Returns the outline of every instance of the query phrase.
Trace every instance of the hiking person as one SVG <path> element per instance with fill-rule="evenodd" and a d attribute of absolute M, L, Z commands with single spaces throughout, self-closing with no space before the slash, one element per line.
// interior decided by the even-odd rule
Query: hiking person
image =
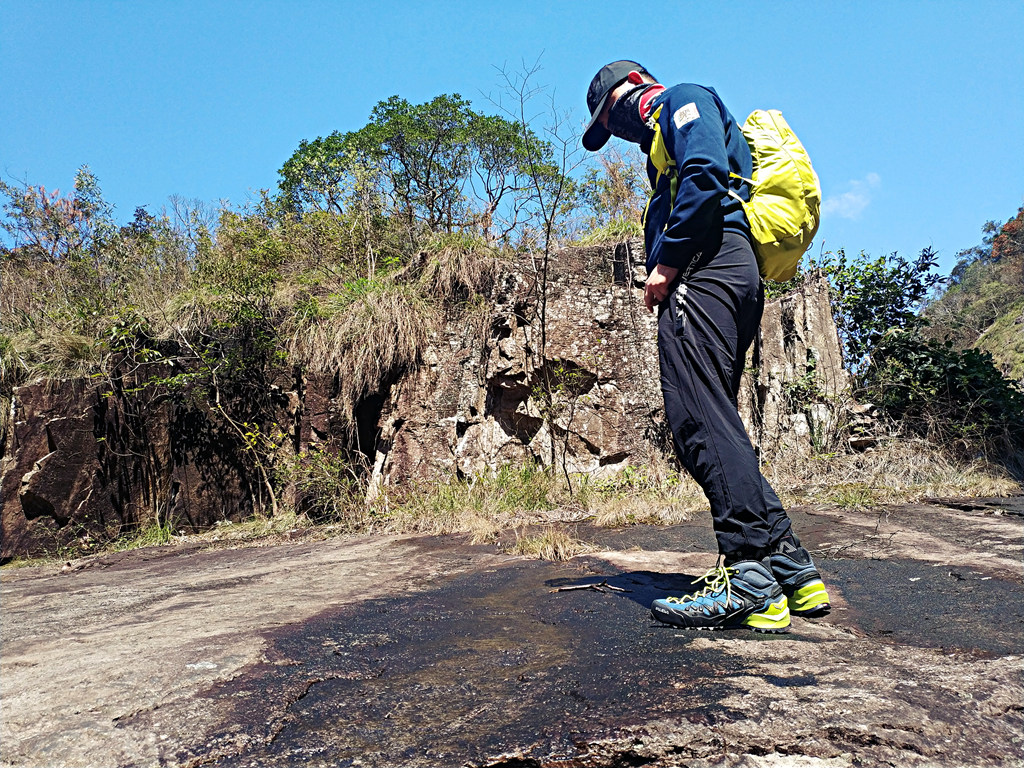
<path fill-rule="evenodd" d="M 592 116 L 581 141 L 585 149 L 597 152 L 612 135 L 639 145 L 645 154 L 652 191 L 644 216 L 647 277 L 643 299 L 649 312 L 658 306 L 658 350 L 665 410 L 677 457 L 699 484 L 709 500 L 719 552 L 718 565 L 695 582 L 704 586 L 687 595 L 655 600 L 651 607 L 655 620 L 687 628 L 724 628 L 744 626 L 764 632 L 788 632 L 791 615 L 820 616 L 830 612 L 829 596 L 807 550 L 801 546 L 778 496 L 761 474 L 758 459 L 739 415 L 736 400 L 747 351 L 758 330 L 764 306 L 764 292 L 742 201 L 749 201 L 752 155 L 739 126 L 713 89 L 686 83 L 666 88 L 636 61 L 617 61 L 602 67 L 590 84 L 586 100 Z"/>

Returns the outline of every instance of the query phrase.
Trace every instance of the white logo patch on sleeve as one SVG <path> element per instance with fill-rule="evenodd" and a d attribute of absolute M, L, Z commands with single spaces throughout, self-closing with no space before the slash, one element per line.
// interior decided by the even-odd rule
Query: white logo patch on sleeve
<path fill-rule="evenodd" d="M 691 102 L 679 108 L 674 114 L 672 118 L 677 129 L 681 129 L 682 126 L 699 118 L 700 114 L 695 103 Z"/>

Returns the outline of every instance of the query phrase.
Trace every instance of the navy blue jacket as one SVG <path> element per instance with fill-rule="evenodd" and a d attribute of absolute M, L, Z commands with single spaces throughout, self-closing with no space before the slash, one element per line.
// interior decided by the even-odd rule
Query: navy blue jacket
<path fill-rule="evenodd" d="M 693 84 L 680 84 L 667 89 L 656 97 L 651 107 L 651 115 L 661 107 L 658 121 L 667 150 L 676 164 L 678 186 L 674 202 L 671 198 L 671 178 L 665 174 L 658 180 L 658 171 L 649 159 L 647 170 L 653 192 L 644 221 L 648 273 L 660 264 L 684 270 L 699 251 L 724 229 L 741 232 L 749 237 L 749 225 L 739 202 L 727 194 L 730 185 L 745 200 L 749 199 L 748 184 L 738 179 L 730 178 L 730 171 L 746 178 L 752 176 L 752 163 L 749 148 L 738 125 L 713 89 Z"/>

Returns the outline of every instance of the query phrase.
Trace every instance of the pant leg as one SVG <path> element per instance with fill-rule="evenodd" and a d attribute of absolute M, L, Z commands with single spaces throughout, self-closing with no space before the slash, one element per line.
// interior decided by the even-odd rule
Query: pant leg
<path fill-rule="evenodd" d="M 747 353 L 751 345 L 757 336 L 763 314 L 764 302 L 764 286 L 758 274 L 758 286 L 756 304 L 749 312 L 745 311 L 741 312 L 738 327 L 737 363 L 733 367 L 733 376 L 731 382 L 732 399 L 736 404 L 738 396 Z M 791 531 L 791 523 L 778 496 L 767 480 L 761 475 L 762 491 L 765 499 L 768 525 L 770 534 L 770 541 L 773 546 Z"/>
<path fill-rule="evenodd" d="M 704 490 L 710 504 L 720 553 L 744 552 L 760 558 L 789 528 L 789 521 L 778 498 L 760 472 L 758 459 L 739 415 L 736 400 L 747 350 L 757 331 L 763 310 L 763 291 L 750 242 L 740 234 L 726 233 L 716 247 L 706 249 L 689 277 L 662 304 L 659 320 L 659 356 L 666 415 L 679 459 Z"/>
<path fill-rule="evenodd" d="M 749 310 L 738 311 L 738 339 L 736 357 L 736 362 L 733 366 L 733 375 L 730 383 L 733 402 L 737 401 L 747 354 L 759 331 L 764 305 L 764 286 L 758 274 L 756 302 Z M 762 475 L 761 484 L 766 506 L 767 519 L 770 535 L 770 541 L 773 546 L 791 530 L 791 523 L 779 498 L 769 483 Z M 744 278 L 749 279 L 749 273 L 744 272 Z"/>
<path fill-rule="evenodd" d="M 765 499 L 769 530 L 770 544 L 773 548 L 778 542 L 788 534 L 792 537 L 794 542 L 799 546 L 799 541 L 793 531 L 791 522 L 778 496 L 766 479 L 762 476 L 762 491 Z"/>

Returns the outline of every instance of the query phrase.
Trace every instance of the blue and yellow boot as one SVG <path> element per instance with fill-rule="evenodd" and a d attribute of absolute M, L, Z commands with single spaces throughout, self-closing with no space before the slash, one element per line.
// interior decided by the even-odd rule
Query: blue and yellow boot
<path fill-rule="evenodd" d="M 808 618 L 826 616 L 831 610 L 828 593 L 808 551 L 797 543 L 784 539 L 777 544 L 770 555 L 771 570 L 786 596 L 789 610 L 793 615 Z"/>
<path fill-rule="evenodd" d="M 720 565 L 708 571 L 702 578 L 695 580 L 694 584 L 705 583 L 704 587 L 689 595 L 655 600 L 650 609 L 655 620 L 685 628 L 702 629 L 721 629 L 746 627 L 759 632 L 780 633 L 787 632 L 790 624 L 790 615 L 785 594 L 772 574 L 767 561 L 743 560 L 728 566 Z"/>

